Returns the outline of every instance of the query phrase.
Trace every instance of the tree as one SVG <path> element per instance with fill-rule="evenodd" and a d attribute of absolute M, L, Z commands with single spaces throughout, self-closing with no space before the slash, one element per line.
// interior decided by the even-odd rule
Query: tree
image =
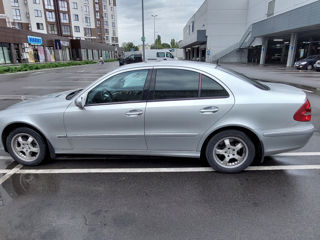
<path fill-rule="evenodd" d="M 161 44 L 162 48 L 170 48 L 170 44 L 166 43 L 163 43 Z"/>
<path fill-rule="evenodd" d="M 171 39 L 170 45 L 171 43 L 171 48 L 179 48 L 179 46 L 177 42 L 176 43 L 175 39 Z"/>
<path fill-rule="evenodd" d="M 159 35 L 157 35 L 157 38 L 156 38 L 154 43 L 151 47 L 151 49 L 162 49 L 163 48 L 162 45 L 161 40 L 161 36 Z"/>
<path fill-rule="evenodd" d="M 131 42 L 127 42 L 129 43 L 124 43 L 123 42 L 122 47 L 126 53 L 127 52 L 128 52 L 132 50 L 133 48 L 135 52 L 136 51 L 137 51 L 140 49 Z"/>

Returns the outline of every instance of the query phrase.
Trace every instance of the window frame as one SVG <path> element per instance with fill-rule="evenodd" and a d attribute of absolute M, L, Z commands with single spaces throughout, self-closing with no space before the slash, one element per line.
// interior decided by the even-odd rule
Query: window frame
<path fill-rule="evenodd" d="M 104 77 L 99 80 L 92 86 L 85 90 L 82 96 L 85 96 L 85 106 L 83 107 L 98 106 L 108 105 L 136 103 L 147 102 L 148 99 L 150 86 L 153 72 L 153 68 L 149 68 L 143 67 L 145 68 L 141 68 L 129 69 L 125 71 L 120 71 L 108 76 Z M 144 87 L 143 89 L 142 98 L 141 100 L 125 101 L 114 102 L 102 103 L 87 104 L 88 98 L 88 96 L 89 92 L 102 83 L 110 78 L 119 74 L 127 73 L 128 72 L 138 71 L 140 70 L 144 70 L 148 71 Z"/>
<path fill-rule="evenodd" d="M 184 67 L 171 67 L 165 66 L 167 67 L 158 67 L 154 68 L 152 75 L 149 92 L 148 98 L 147 102 L 154 102 L 173 101 L 194 100 L 217 99 L 229 98 L 232 94 L 229 88 L 221 81 L 215 77 L 210 74 L 207 73 L 196 69 Z M 177 98 L 159 99 L 155 99 L 155 95 L 156 77 L 157 70 L 161 70 L 164 69 L 185 70 L 194 72 L 199 74 L 198 91 L 198 95 L 197 97 Z M 201 97 L 202 75 L 203 75 L 211 79 L 216 82 L 226 91 L 227 95 L 225 96 L 209 96 Z"/>

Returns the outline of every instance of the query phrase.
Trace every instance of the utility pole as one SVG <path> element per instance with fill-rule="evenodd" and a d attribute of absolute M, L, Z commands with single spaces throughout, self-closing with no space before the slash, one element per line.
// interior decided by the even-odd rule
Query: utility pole
<path fill-rule="evenodd" d="M 144 0 L 142 0 L 142 37 L 141 39 L 143 43 L 143 61 L 146 61 L 145 56 L 145 40 L 144 25 Z"/>
<path fill-rule="evenodd" d="M 159 15 L 151 15 L 154 19 L 154 45 L 155 43 L 156 36 L 155 27 L 155 18 Z"/>

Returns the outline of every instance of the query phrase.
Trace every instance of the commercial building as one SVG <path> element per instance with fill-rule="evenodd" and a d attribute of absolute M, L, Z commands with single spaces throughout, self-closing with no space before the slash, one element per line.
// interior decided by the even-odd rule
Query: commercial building
<path fill-rule="evenodd" d="M 0 64 L 7 63 L 36 62 L 65 61 L 71 60 L 98 59 L 99 57 L 112 58 L 117 55 L 118 45 L 118 29 L 116 7 L 116 0 L 0 0 Z"/>
<path fill-rule="evenodd" d="M 268 63 L 280 63 L 291 67 L 296 59 L 315 54 L 320 54 L 320 0 L 235 0 L 205 0 L 201 7 L 189 20 L 183 30 L 183 40 L 180 46 L 185 50 L 185 59 L 212 62 L 218 61 L 225 62 L 241 62 L 245 63 L 250 62 L 263 64 Z"/>

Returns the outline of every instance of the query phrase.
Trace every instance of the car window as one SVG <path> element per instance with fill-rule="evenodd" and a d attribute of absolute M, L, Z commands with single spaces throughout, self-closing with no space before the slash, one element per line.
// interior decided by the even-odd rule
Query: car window
<path fill-rule="evenodd" d="M 166 52 L 166 57 L 171 58 L 173 58 L 173 56 L 170 52 Z"/>
<path fill-rule="evenodd" d="M 192 71 L 175 69 L 158 69 L 156 73 L 156 78 L 154 98 L 157 99 L 167 99 L 188 98 L 194 98 L 198 96 L 199 80 L 200 74 Z"/>
<path fill-rule="evenodd" d="M 165 56 L 165 52 L 157 52 L 157 57 L 162 58 L 166 57 Z"/>
<path fill-rule="evenodd" d="M 148 73 L 148 70 L 137 70 L 118 74 L 109 78 L 91 90 L 88 94 L 87 100 L 87 104 L 96 104 L 118 102 L 135 101 L 143 99 L 143 92 Z"/>
<path fill-rule="evenodd" d="M 204 75 L 201 75 L 201 97 L 225 97 L 229 96 L 228 92 L 219 84 L 217 82 L 210 78 Z"/>

